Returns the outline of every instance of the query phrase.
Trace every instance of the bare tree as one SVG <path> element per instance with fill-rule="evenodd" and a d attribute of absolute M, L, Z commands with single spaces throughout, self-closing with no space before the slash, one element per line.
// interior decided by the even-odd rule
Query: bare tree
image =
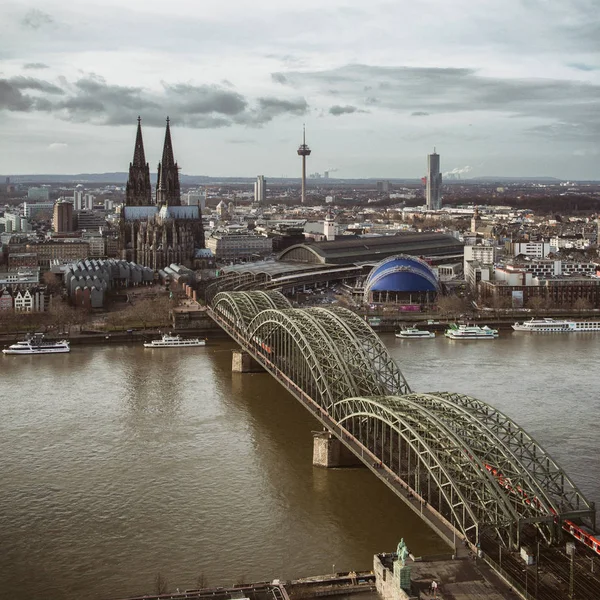
<path fill-rule="evenodd" d="M 196 579 L 196 588 L 199 589 L 204 589 L 208 587 L 208 581 L 204 573 L 205 572 L 201 572 Z"/>
<path fill-rule="evenodd" d="M 61 283 L 58 277 L 52 272 L 48 271 L 43 274 L 42 279 L 43 282 L 46 286 L 49 295 L 54 296 L 60 294 L 62 288 Z"/>
<path fill-rule="evenodd" d="M 545 299 L 540 296 L 533 296 L 528 299 L 527 303 L 527 307 L 537 313 L 545 306 Z"/>
<path fill-rule="evenodd" d="M 579 311 L 580 313 L 586 310 L 590 310 L 592 307 L 592 303 L 586 298 L 578 298 L 573 304 L 573 308 Z"/>

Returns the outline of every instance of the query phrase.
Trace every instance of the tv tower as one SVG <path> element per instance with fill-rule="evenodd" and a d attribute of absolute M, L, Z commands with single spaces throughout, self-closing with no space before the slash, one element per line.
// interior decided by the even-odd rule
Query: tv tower
<path fill-rule="evenodd" d="M 307 146 L 305 138 L 305 125 L 303 125 L 303 142 L 299 147 L 297 151 L 298 155 L 302 157 L 302 170 L 301 193 L 301 203 L 304 204 L 305 202 L 305 195 L 306 173 L 306 157 L 310 155 L 312 150 Z"/>

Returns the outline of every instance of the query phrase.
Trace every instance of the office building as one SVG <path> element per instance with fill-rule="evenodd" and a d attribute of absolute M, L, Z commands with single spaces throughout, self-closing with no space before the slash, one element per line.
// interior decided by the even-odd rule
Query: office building
<path fill-rule="evenodd" d="M 264 175 L 259 175 L 254 185 L 254 201 L 260 204 L 264 204 L 266 200 L 266 181 Z"/>
<path fill-rule="evenodd" d="M 43 219 L 52 217 L 55 203 L 53 202 L 40 202 L 36 203 L 24 202 L 23 205 L 23 209 L 25 218 L 30 219 Z"/>
<path fill-rule="evenodd" d="M 73 204 L 65 201 L 59 201 L 54 204 L 53 221 L 53 230 L 57 233 L 67 233 L 73 231 Z"/>
<path fill-rule="evenodd" d="M 35 200 L 45 200 L 45 201 L 49 200 L 49 195 L 50 191 L 49 188 L 41 187 L 29 187 L 27 194 L 28 199 Z"/>
<path fill-rule="evenodd" d="M 428 210 L 440 210 L 442 206 L 442 199 L 441 195 L 442 183 L 442 175 L 440 171 L 440 156 L 434 150 L 433 154 L 428 155 L 427 181 L 426 188 L 426 204 Z"/>
<path fill-rule="evenodd" d="M 79 211 L 84 209 L 84 195 L 83 191 L 79 190 L 74 190 L 73 200 L 74 211 Z"/>

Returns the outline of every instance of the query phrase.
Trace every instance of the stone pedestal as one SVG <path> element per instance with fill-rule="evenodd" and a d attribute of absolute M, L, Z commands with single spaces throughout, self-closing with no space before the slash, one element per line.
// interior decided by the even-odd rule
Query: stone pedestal
<path fill-rule="evenodd" d="M 329 431 L 322 432 L 313 432 L 313 465 L 315 466 L 327 468 L 364 466 L 360 460 Z"/>
<path fill-rule="evenodd" d="M 249 354 L 245 351 L 240 349 L 232 350 L 232 372 L 249 373 L 253 373 L 264 372 L 264 368 Z"/>

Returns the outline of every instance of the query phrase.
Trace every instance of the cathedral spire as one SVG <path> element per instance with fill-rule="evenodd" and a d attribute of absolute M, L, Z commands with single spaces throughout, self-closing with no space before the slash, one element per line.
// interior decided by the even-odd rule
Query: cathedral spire
<path fill-rule="evenodd" d="M 139 116 L 137 117 L 138 123 L 136 138 L 133 161 L 132 165 L 136 167 L 142 167 L 146 165 L 145 155 L 143 141 L 141 126 L 141 117 Z"/>
<path fill-rule="evenodd" d="M 157 191 L 157 204 L 164 204 L 172 206 L 179 206 L 181 202 L 180 199 L 180 187 L 178 171 L 178 166 L 174 159 L 170 128 L 170 120 L 167 116 L 166 123 L 166 128 L 162 159 L 158 166 Z"/>
<path fill-rule="evenodd" d="M 175 164 L 172 145 L 170 129 L 170 120 L 167 116 L 166 123 L 166 130 L 161 163 L 164 168 L 170 168 Z"/>
<path fill-rule="evenodd" d="M 129 175 L 126 190 L 125 206 L 146 206 L 152 203 L 151 185 L 150 181 L 149 166 L 145 158 L 141 126 L 141 117 L 138 116 L 138 124 L 134 152 L 133 161 L 129 167 Z"/>

